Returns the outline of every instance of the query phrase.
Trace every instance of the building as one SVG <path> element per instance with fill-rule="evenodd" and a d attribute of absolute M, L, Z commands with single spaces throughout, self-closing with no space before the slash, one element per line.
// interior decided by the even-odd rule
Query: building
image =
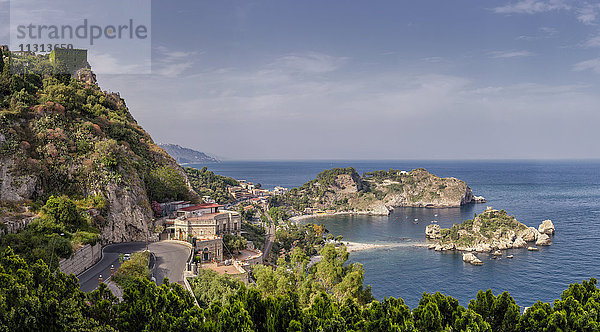
<path fill-rule="evenodd" d="M 177 211 L 183 208 L 191 206 L 191 202 L 187 201 L 176 201 L 172 202 L 162 203 L 160 205 L 162 212 L 162 213 L 161 217 L 170 216 L 174 215 L 176 210 Z"/>
<path fill-rule="evenodd" d="M 83 49 L 78 49 L 56 48 L 49 54 L 50 62 L 53 63 L 60 64 L 64 66 L 64 70 L 72 75 L 74 75 L 79 69 L 86 68 L 91 68 L 87 60 L 87 50 Z"/>
<path fill-rule="evenodd" d="M 200 256 L 202 263 L 207 262 L 218 262 L 223 260 L 223 243 L 222 239 L 224 235 L 229 234 L 239 235 L 241 232 L 241 215 L 237 212 L 233 211 L 221 210 L 222 205 L 209 203 L 205 203 L 182 208 L 177 211 L 177 219 L 171 219 L 166 221 L 166 228 L 170 239 L 173 239 L 192 242 L 195 247 L 195 254 Z"/>
<path fill-rule="evenodd" d="M 223 207 L 223 205 L 212 203 L 204 203 L 202 204 L 192 205 L 178 209 L 176 213 L 177 217 L 183 217 L 188 218 L 200 216 L 207 213 L 217 213 L 220 207 Z"/>
<path fill-rule="evenodd" d="M 273 191 L 273 194 L 276 195 L 282 195 L 288 192 L 289 190 L 288 188 L 280 187 L 281 186 L 276 186 Z"/>

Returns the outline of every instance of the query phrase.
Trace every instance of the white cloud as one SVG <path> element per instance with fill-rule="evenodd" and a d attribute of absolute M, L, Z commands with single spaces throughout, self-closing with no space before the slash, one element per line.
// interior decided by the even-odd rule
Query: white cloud
<path fill-rule="evenodd" d="M 514 13 L 517 14 L 532 14 L 557 10 L 569 10 L 571 7 L 561 0 L 522 0 L 502 6 L 494 8 L 495 13 L 508 14 Z"/>
<path fill-rule="evenodd" d="M 600 58 L 595 58 L 593 59 L 592 59 L 580 62 L 574 65 L 573 70 L 578 72 L 585 71 L 592 71 L 596 73 L 600 74 Z"/>
<path fill-rule="evenodd" d="M 127 59 L 122 56 L 115 56 L 114 54 L 104 53 L 97 53 L 92 50 L 88 50 L 88 61 L 95 73 L 114 74 L 125 74 L 146 73 L 150 63 L 140 63 L 134 64 L 130 63 L 126 63 Z"/>
<path fill-rule="evenodd" d="M 587 40 L 583 45 L 583 47 L 588 48 L 593 48 L 600 47 L 600 35 L 597 35 Z"/>
<path fill-rule="evenodd" d="M 170 50 L 162 45 L 155 48 L 158 54 L 158 56 L 154 58 L 153 63 L 152 73 L 163 76 L 172 77 L 177 77 L 184 73 L 189 69 L 193 67 L 195 62 L 194 58 L 201 53 L 195 52 L 187 52 L 174 50 Z"/>
<path fill-rule="evenodd" d="M 136 118 L 158 141 L 178 143 L 238 159 L 335 158 L 438 158 L 559 157 L 566 154 L 589 153 L 590 149 L 583 147 L 576 152 L 573 148 L 580 141 L 592 141 L 591 128 L 600 118 L 595 109 L 600 100 L 586 85 L 548 85 L 529 83 L 489 86 L 461 76 L 430 73 L 412 73 L 399 69 L 353 75 L 322 75 L 332 71 L 314 70 L 312 66 L 290 66 L 285 55 L 269 63 L 249 68 L 204 69 L 193 75 L 179 77 L 157 76 L 151 80 L 141 82 L 122 76 L 101 79 L 103 86 L 121 91 Z M 557 134 L 576 127 L 567 137 Z M 340 59 L 331 54 L 322 59 Z M 461 149 L 467 141 L 471 149 Z"/>
<path fill-rule="evenodd" d="M 336 57 L 321 53 L 315 52 L 307 52 L 305 53 L 299 53 L 286 55 L 276 60 L 272 65 L 273 69 L 282 70 L 287 72 L 310 73 L 317 74 L 322 73 L 326 73 L 335 71 L 344 65 L 349 58 L 343 57 Z"/>
<path fill-rule="evenodd" d="M 595 21 L 597 17 L 600 10 L 600 5 L 598 4 L 586 4 L 582 7 L 577 9 L 577 19 L 582 23 L 590 25 L 590 24 L 594 24 Z"/>
<path fill-rule="evenodd" d="M 507 58 L 522 57 L 526 57 L 533 56 L 534 54 L 528 51 L 494 51 L 496 52 L 491 52 L 490 54 L 492 58 Z"/>

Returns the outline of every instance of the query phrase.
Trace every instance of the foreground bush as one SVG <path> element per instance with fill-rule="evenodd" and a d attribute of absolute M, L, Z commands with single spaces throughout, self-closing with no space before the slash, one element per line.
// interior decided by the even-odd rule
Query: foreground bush
<path fill-rule="evenodd" d="M 440 293 L 424 294 L 417 308 L 411 311 L 402 299 L 389 298 L 360 305 L 355 299 L 347 297 L 340 301 L 325 293 L 318 293 L 307 306 L 301 305 L 297 291 L 275 296 L 263 296 L 259 289 L 240 286 L 230 287 L 231 294 L 225 298 L 214 295 L 214 301 L 203 308 L 195 306 L 193 296 L 179 285 L 167 283 L 158 286 L 144 278 L 138 278 L 124 287 L 123 301 L 119 302 L 103 284 L 94 292 L 87 294 L 80 292 L 76 277 L 58 272 L 53 274 L 42 261 L 29 265 L 10 249 L 0 253 L 0 331 L 58 330 L 91 331 L 348 331 L 559 331 L 598 331 L 600 318 L 600 293 L 595 279 L 570 285 L 553 304 L 538 302 L 522 314 L 510 295 L 506 292 L 496 296 L 490 291 L 480 291 L 465 309 L 456 299 Z M 216 288 L 221 278 L 209 277 Z"/>

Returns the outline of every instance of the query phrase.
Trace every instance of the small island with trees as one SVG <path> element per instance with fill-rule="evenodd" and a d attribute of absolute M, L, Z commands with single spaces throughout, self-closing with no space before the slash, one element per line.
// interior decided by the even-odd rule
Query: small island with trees
<path fill-rule="evenodd" d="M 556 231 L 551 220 L 546 220 L 541 223 L 538 228 L 529 227 L 518 221 L 514 216 L 510 216 L 505 210 L 498 210 L 488 207 L 484 212 L 459 224 L 454 224 L 450 229 L 443 229 L 437 224 L 428 225 L 425 231 L 429 244 L 428 248 L 438 251 L 455 250 L 465 252 L 463 260 L 474 265 L 479 265 L 483 263 L 471 252 L 493 252 L 493 256 L 502 256 L 501 250 L 516 248 L 527 248 L 533 251 L 538 249 L 532 246 L 528 247 L 528 242 L 535 242 L 535 246 L 545 246 L 551 244 L 550 237 Z"/>

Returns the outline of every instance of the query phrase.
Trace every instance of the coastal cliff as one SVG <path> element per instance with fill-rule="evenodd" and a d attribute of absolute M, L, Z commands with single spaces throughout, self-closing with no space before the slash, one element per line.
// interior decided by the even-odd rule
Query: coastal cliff
<path fill-rule="evenodd" d="M 90 226 L 100 231 L 104 243 L 135 241 L 144 241 L 154 235 L 149 224 L 153 216 L 151 202 L 173 199 L 197 200 L 197 195 L 191 188 L 185 172 L 172 157 L 154 143 L 149 134 L 136 122 L 120 95 L 103 91 L 93 82 L 85 82 L 75 78 L 45 74 L 14 75 L 8 72 L 5 65 L 0 71 L 0 203 L 11 202 L 26 205 L 42 206 L 51 195 L 68 197 L 79 200 L 99 196 L 107 203 L 100 213 L 91 212 Z M 18 57 L 13 55 L 12 61 L 41 61 L 39 57 Z"/>
<path fill-rule="evenodd" d="M 202 152 L 187 148 L 174 144 L 159 144 L 159 146 L 167 152 L 171 156 L 180 164 L 203 163 L 214 163 L 219 162 L 219 160 L 206 154 Z"/>
<path fill-rule="evenodd" d="M 380 215 L 387 215 L 395 207 L 427 207 L 431 208 L 456 207 L 470 203 L 485 202 L 485 198 L 474 196 L 471 189 L 464 181 L 454 178 L 440 178 L 421 168 L 410 171 L 395 170 L 370 172 L 360 176 L 355 169 L 351 168 L 337 168 L 321 172 L 316 179 L 309 182 L 298 188 L 294 188 L 284 195 L 275 197 L 271 200 L 272 206 L 284 206 L 298 213 L 310 213 L 316 210 L 325 210 L 337 212 L 347 212 Z"/>
<path fill-rule="evenodd" d="M 550 237 L 555 231 L 552 221 L 546 220 L 541 223 L 538 228 L 529 227 L 519 221 L 513 216 L 508 215 L 505 210 L 498 210 L 488 207 L 484 212 L 459 224 L 454 224 L 450 229 L 443 229 L 437 224 L 427 225 L 425 232 L 429 243 L 429 248 L 438 251 L 453 250 L 469 252 L 492 252 L 496 255 L 502 255 L 499 251 L 514 248 L 525 248 L 530 243 L 539 246 L 551 245 Z M 471 263 L 475 260 L 470 256 L 465 256 L 465 261 Z M 535 247 L 529 248 L 536 251 Z"/>

